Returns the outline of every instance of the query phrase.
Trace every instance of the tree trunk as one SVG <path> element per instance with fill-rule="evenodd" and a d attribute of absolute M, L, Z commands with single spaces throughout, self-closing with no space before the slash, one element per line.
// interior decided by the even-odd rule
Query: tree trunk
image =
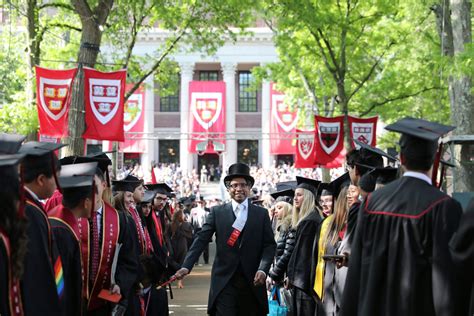
<path fill-rule="evenodd" d="M 35 97 L 34 79 L 35 77 L 33 68 L 40 63 L 39 57 L 39 53 L 36 48 L 37 34 L 37 29 L 39 26 L 37 3 L 37 0 L 28 0 L 26 4 L 26 12 L 28 39 L 27 52 L 28 56 L 27 60 L 28 66 L 26 70 L 27 79 L 26 84 L 26 100 L 29 105 L 33 105 Z"/>
<path fill-rule="evenodd" d="M 452 122 L 456 123 L 457 129 L 453 132 L 458 135 L 470 135 L 474 134 L 474 106 L 472 92 L 472 77 L 465 75 L 451 77 L 449 81 L 449 92 L 451 107 L 451 114 Z M 471 4 L 466 0 L 450 0 L 451 10 L 451 16 L 454 56 L 464 51 L 467 44 L 472 43 L 471 8 Z M 474 167 L 471 161 L 470 144 L 466 144 L 456 147 L 454 154 L 455 159 L 459 162 L 459 172 L 456 172 L 456 177 L 454 185 L 456 191 L 461 192 L 474 191 Z"/>
<path fill-rule="evenodd" d="M 85 66 L 93 68 L 96 62 L 101 41 L 102 34 L 97 25 L 92 19 L 90 21 L 83 23 L 83 29 L 81 39 L 81 44 L 77 61 L 79 66 L 78 72 L 73 85 L 69 115 L 69 135 L 67 139 L 68 147 L 65 151 L 66 155 L 84 155 L 84 140 L 82 137 L 85 127 L 84 89 L 84 78 L 82 66 Z"/>

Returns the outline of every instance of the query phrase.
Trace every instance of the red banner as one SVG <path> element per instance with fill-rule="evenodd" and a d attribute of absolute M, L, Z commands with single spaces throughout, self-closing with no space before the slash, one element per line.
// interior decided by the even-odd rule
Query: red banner
<path fill-rule="evenodd" d="M 330 163 L 334 164 L 334 161 L 337 159 L 344 147 L 344 116 L 329 118 L 315 115 L 316 137 L 316 145 L 315 162 L 323 167 Z"/>
<path fill-rule="evenodd" d="M 190 130 L 189 152 L 196 153 L 196 144 L 214 139 L 218 142 L 225 144 L 225 134 L 226 130 L 225 119 L 226 91 L 225 82 L 217 81 L 193 81 L 189 83 L 189 98 L 190 106 L 189 114 Z M 207 146 L 205 153 L 215 153 L 213 146 Z"/>
<path fill-rule="evenodd" d="M 52 70 L 43 68 L 36 66 L 37 101 L 38 115 L 40 127 L 40 134 L 55 137 L 61 137 L 67 135 L 68 114 L 71 97 L 71 88 L 77 69 L 63 70 Z"/>
<path fill-rule="evenodd" d="M 375 147 L 376 145 L 376 130 L 377 126 L 378 116 L 373 117 L 369 118 L 360 118 L 356 117 L 348 116 L 349 127 L 350 131 L 350 136 L 352 140 L 355 139 L 361 142 L 369 145 Z M 351 140 L 351 144 L 353 148 L 359 149 L 357 145 Z"/>
<path fill-rule="evenodd" d="M 123 119 L 124 109 L 124 97 L 126 77 L 126 70 L 121 70 L 114 72 L 105 73 L 89 68 L 84 68 L 84 87 L 85 101 L 86 123 L 86 129 L 82 138 L 89 139 L 119 141 L 124 141 L 124 123 Z"/>
<path fill-rule="evenodd" d="M 294 154 L 295 150 L 295 142 L 293 139 L 295 135 L 296 127 L 298 118 L 297 117 L 297 109 L 295 108 L 291 109 L 289 105 L 284 103 L 284 94 L 274 89 L 275 87 L 274 83 L 271 83 L 270 88 L 271 109 L 270 122 L 270 154 Z"/>
<path fill-rule="evenodd" d="M 315 157 L 315 147 L 316 149 L 315 142 L 316 144 L 315 137 L 315 130 L 305 130 L 307 131 L 300 130 L 296 130 L 297 136 L 296 146 L 295 165 L 296 168 L 316 168 Z"/>
<path fill-rule="evenodd" d="M 124 108 L 124 129 L 125 133 L 144 133 L 145 99 L 145 90 L 143 86 L 140 86 L 130 97 L 126 102 Z M 125 153 L 143 153 L 147 151 L 146 145 L 146 141 L 142 140 L 142 135 L 138 134 L 127 134 L 127 139 L 123 142 L 119 143 L 119 150 Z M 131 84 L 126 84 L 126 91 L 128 91 L 134 86 Z"/>

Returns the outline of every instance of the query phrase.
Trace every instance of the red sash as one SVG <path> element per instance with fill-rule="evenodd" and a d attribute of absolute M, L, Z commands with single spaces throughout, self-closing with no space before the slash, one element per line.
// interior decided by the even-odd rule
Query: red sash
<path fill-rule="evenodd" d="M 104 305 L 107 302 L 97 297 L 103 288 L 109 288 L 111 280 L 110 276 L 111 272 L 111 266 L 120 231 L 119 218 L 117 211 L 111 206 L 104 202 L 104 206 L 102 214 L 102 243 L 100 260 L 98 273 L 93 283 L 92 289 L 89 289 L 89 269 L 90 247 L 90 229 L 88 219 L 78 219 L 78 230 L 81 242 L 81 248 L 83 264 L 83 275 L 86 285 L 83 291 L 83 295 L 88 301 L 88 306 L 87 310 L 94 310 Z"/>
<path fill-rule="evenodd" d="M 152 218 L 155 228 L 158 238 L 161 247 L 163 244 L 163 235 L 162 230 L 161 221 L 159 221 L 154 210 L 152 210 L 151 213 Z"/>
<path fill-rule="evenodd" d="M 33 207 L 38 210 L 38 211 L 44 218 L 47 226 L 48 232 L 48 249 L 50 260 L 53 267 L 52 248 L 51 229 L 47 214 L 46 213 L 42 206 L 40 206 L 32 200 L 31 199 L 27 197 L 26 200 L 26 204 L 27 204 Z"/>
<path fill-rule="evenodd" d="M 147 229 L 143 227 L 141 220 L 136 209 L 131 207 L 130 209 L 129 207 L 129 212 L 133 219 L 136 225 L 137 235 L 138 233 L 138 239 L 140 244 L 141 250 L 140 254 L 150 254 L 153 250 L 153 248 L 149 234 Z"/>
<path fill-rule="evenodd" d="M 24 315 L 21 296 L 19 279 L 13 278 L 11 268 L 11 255 L 10 242 L 8 237 L 4 231 L 0 227 L 0 240 L 2 240 L 5 246 L 8 263 L 8 282 L 9 300 L 10 314 L 13 316 L 20 316 Z"/>

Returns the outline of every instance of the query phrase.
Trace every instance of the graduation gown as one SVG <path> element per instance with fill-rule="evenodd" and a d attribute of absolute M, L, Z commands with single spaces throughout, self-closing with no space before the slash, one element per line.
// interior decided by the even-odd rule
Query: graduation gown
<path fill-rule="evenodd" d="M 103 207 L 100 243 L 101 250 L 100 254 L 101 258 L 109 258 L 109 260 L 100 260 L 100 264 L 97 276 L 93 282 L 87 282 L 87 284 L 85 296 L 87 300 L 87 314 L 98 315 L 109 315 L 112 308 L 112 304 L 99 298 L 98 294 L 102 288 L 109 288 L 112 260 L 115 250 L 116 244 L 122 244 L 118 257 L 115 278 L 117 285 L 120 287 L 122 298 L 119 304 L 126 307 L 128 303 L 127 299 L 130 293 L 137 274 L 138 264 L 136 256 L 136 249 L 132 239 L 132 235 L 129 229 L 125 214 L 116 210 L 111 206 L 104 202 Z M 81 240 L 81 251 L 84 269 L 86 272 L 85 280 L 89 280 L 88 272 L 91 255 L 89 246 L 92 241 L 89 222 L 87 219 L 79 219 L 80 234 Z M 105 246 L 105 244 L 109 244 L 111 248 Z M 105 286 L 100 285 L 103 281 Z M 104 217 L 105 211 L 107 215 Z M 118 232 L 118 236 L 114 235 Z"/>
<path fill-rule="evenodd" d="M 9 237 L 4 232 L 0 226 L 0 315 L 7 316 L 23 316 L 24 314 L 21 298 L 19 280 L 13 278 L 11 267 L 11 249 Z"/>
<path fill-rule="evenodd" d="M 458 267 L 460 286 L 459 291 L 460 301 L 459 308 L 460 306 L 459 315 L 474 315 L 474 202 L 471 202 L 466 212 L 463 216 L 458 230 L 450 242 L 450 248 L 452 256 Z"/>
<path fill-rule="evenodd" d="M 34 199 L 29 192 L 25 190 L 26 205 L 25 206 L 25 214 L 28 221 L 27 230 L 28 244 L 24 264 L 24 271 L 21 283 L 22 296 L 25 315 L 36 315 L 40 316 L 47 315 L 53 316 L 57 315 L 61 315 L 57 290 L 53 269 L 52 261 L 56 256 L 57 250 L 55 245 L 54 238 L 51 233 L 50 225 L 46 214 L 40 202 Z"/>
<path fill-rule="evenodd" d="M 425 181 L 414 177 L 405 176 L 370 194 L 361 206 L 349 261 L 349 268 L 343 298 L 341 315 L 405 315 L 455 315 L 456 306 L 458 301 L 455 285 L 455 268 L 449 252 L 448 243 L 458 226 L 462 210 L 460 204 Z"/>
<path fill-rule="evenodd" d="M 55 270 L 62 270 L 62 276 L 63 288 L 60 295 L 60 303 L 63 315 L 67 316 L 82 315 L 82 270 L 80 246 L 77 223 L 76 219 L 70 210 L 61 205 L 59 205 L 49 212 L 49 217 L 52 233 L 56 242 L 61 262 L 61 266 L 56 265 Z"/>

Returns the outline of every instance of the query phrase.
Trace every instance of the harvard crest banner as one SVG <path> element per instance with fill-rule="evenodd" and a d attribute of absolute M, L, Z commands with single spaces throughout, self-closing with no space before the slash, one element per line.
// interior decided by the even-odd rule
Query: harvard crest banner
<path fill-rule="evenodd" d="M 295 142 L 293 139 L 295 135 L 298 118 L 297 115 L 297 109 L 290 106 L 284 103 L 284 94 L 276 90 L 273 82 L 270 86 L 271 109 L 270 107 L 270 154 L 294 154 L 295 150 Z"/>
<path fill-rule="evenodd" d="M 350 116 L 348 116 L 349 127 L 350 131 L 350 136 L 352 140 L 354 139 L 374 147 L 376 146 L 376 132 L 378 116 L 373 117 L 369 118 L 361 118 Z M 359 149 L 359 146 L 352 141 L 351 140 L 351 144 L 353 148 Z"/>
<path fill-rule="evenodd" d="M 132 133 L 144 133 L 145 98 L 145 90 L 143 86 L 140 86 L 129 98 L 125 103 L 124 110 L 124 129 L 126 138 L 125 141 L 119 144 L 119 150 L 125 153 L 142 153 L 146 152 L 146 141 L 142 140 L 142 135 Z M 134 86 L 131 84 L 126 84 L 126 91 L 129 91 Z"/>
<path fill-rule="evenodd" d="M 67 135 L 68 114 L 71 98 L 72 83 L 77 72 L 77 69 L 63 70 L 52 70 L 43 68 L 36 66 L 37 100 L 38 115 L 40 127 L 40 134 L 53 137 L 61 137 Z"/>
<path fill-rule="evenodd" d="M 86 122 L 86 129 L 82 138 L 89 139 L 119 141 L 124 141 L 124 97 L 126 77 L 126 70 L 121 70 L 114 72 L 105 73 L 89 68 L 84 68 L 84 83 Z"/>
<path fill-rule="evenodd" d="M 315 137 L 315 133 L 314 129 L 312 130 L 296 130 L 297 138 L 296 144 L 295 167 L 298 168 L 316 168 L 315 157 L 315 147 L 316 149 L 315 142 L 316 144 Z"/>
<path fill-rule="evenodd" d="M 191 81 L 189 84 L 189 116 L 190 128 L 189 153 L 196 153 L 196 145 L 201 142 L 214 139 L 218 142 L 225 144 L 225 135 L 226 129 L 225 118 L 226 90 L 225 82 L 219 81 Z M 214 153 L 215 151 L 211 148 L 207 148 L 206 153 Z"/>
<path fill-rule="evenodd" d="M 333 117 L 331 118 L 319 116 L 315 115 L 316 136 L 315 161 L 317 165 L 325 166 L 335 161 L 339 156 L 344 147 L 344 116 Z"/>

